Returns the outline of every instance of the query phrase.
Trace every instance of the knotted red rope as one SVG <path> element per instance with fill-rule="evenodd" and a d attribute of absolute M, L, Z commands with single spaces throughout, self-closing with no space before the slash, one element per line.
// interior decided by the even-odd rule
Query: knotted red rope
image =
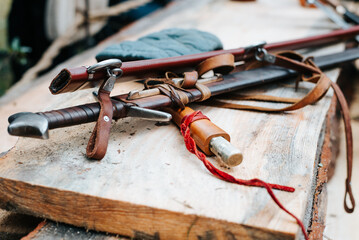
<path fill-rule="evenodd" d="M 218 169 L 208 161 L 204 153 L 198 151 L 196 144 L 194 140 L 190 135 L 190 129 L 189 127 L 192 122 L 202 119 L 209 119 L 199 111 L 196 111 L 191 114 L 187 115 L 182 119 L 181 127 L 181 132 L 183 136 L 186 147 L 189 151 L 197 156 L 203 163 L 208 170 L 215 176 L 222 180 L 241 185 L 249 186 L 264 187 L 267 191 L 275 203 L 284 211 L 295 219 L 297 223 L 301 228 L 303 234 L 306 240 L 308 240 L 307 234 L 303 224 L 297 217 L 286 209 L 279 201 L 276 197 L 272 189 L 276 189 L 289 192 L 293 192 L 296 190 L 291 187 L 280 185 L 267 183 L 261 180 L 256 178 L 248 180 L 238 179 L 229 174 Z"/>

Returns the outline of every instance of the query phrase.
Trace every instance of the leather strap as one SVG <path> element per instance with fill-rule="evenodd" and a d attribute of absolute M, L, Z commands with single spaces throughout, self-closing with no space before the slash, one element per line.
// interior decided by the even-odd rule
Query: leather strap
<path fill-rule="evenodd" d="M 194 88 L 197 82 L 198 78 L 198 72 L 196 71 L 192 71 L 190 72 L 184 72 L 184 79 L 182 85 L 180 87 L 185 89 Z"/>
<path fill-rule="evenodd" d="M 337 97 L 340 106 L 343 117 L 345 129 L 346 144 L 347 164 L 347 178 L 345 182 L 345 191 L 344 204 L 344 208 L 346 212 L 351 213 L 354 211 L 355 207 L 355 200 L 352 192 L 351 183 L 352 174 L 353 154 L 353 141 L 351 125 L 350 118 L 350 113 L 348 105 L 344 96 L 344 95 L 339 87 L 336 83 L 332 82 L 331 85 Z M 347 198 L 348 194 L 352 206 L 350 208 L 347 203 Z"/>
<path fill-rule="evenodd" d="M 257 106 L 252 106 L 226 102 L 221 100 L 213 99 L 206 102 L 206 105 L 225 108 L 247 110 L 251 110 L 267 112 L 279 112 L 296 110 L 319 101 L 326 93 L 330 87 L 332 87 L 339 102 L 343 116 L 345 128 L 346 140 L 347 162 L 347 178 L 345 182 L 345 188 L 344 209 L 349 213 L 353 213 L 355 206 L 355 202 L 351 186 L 353 150 L 353 143 L 350 119 L 349 108 L 344 96 L 338 85 L 330 80 L 314 63 L 311 58 L 304 60 L 300 55 L 293 52 L 283 52 L 277 55 L 273 64 L 283 67 L 295 70 L 303 74 L 301 77 L 301 81 L 311 82 L 315 84 L 314 88 L 305 96 L 301 99 L 285 98 L 281 98 L 273 96 L 258 95 L 252 96 L 238 96 L 233 99 L 246 100 L 255 100 L 277 102 L 283 102 L 290 103 L 289 106 L 281 108 L 268 108 Z M 252 68 L 264 64 L 254 62 L 249 66 Z M 347 199 L 348 194 L 351 205 L 351 207 L 348 206 Z M 308 74 L 311 76 L 306 77 Z"/>
<path fill-rule="evenodd" d="M 188 102 L 188 98 L 186 94 L 182 94 L 189 88 L 197 88 L 201 93 L 201 97 L 198 101 L 202 101 L 206 100 L 211 97 L 211 92 L 205 84 L 201 84 L 197 82 L 198 77 L 211 70 L 224 74 L 226 74 L 233 70 L 235 66 L 234 61 L 234 56 L 231 54 L 222 54 L 207 59 L 199 64 L 197 67 L 197 71 L 187 72 L 184 73 L 183 81 L 180 86 L 174 84 L 171 78 L 178 78 L 178 76 L 171 72 L 166 72 L 165 78 L 148 78 L 144 83 L 145 89 L 155 88 L 159 89 L 161 93 L 169 97 L 174 104 L 174 106 L 178 106 L 181 110 Z"/>
<path fill-rule="evenodd" d="M 277 96 L 263 95 L 258 94 L 254 95 L 250 95 L 234 94 L 228 94 L 224 96 L 220 96 L 222 95 L 215 97 L 218 99 L 238 100 L 263 101 L 266 102 L 287 103 L 295 103 L 299 101 L 301 99 L 296 98 L 278 97 Z"/>
<path fill-rule="evenodd" d="M 101 160 L 105 156 L 107 149 L 110 132 L 113 115 L 113 107 L 112 102 L 110 98 L 110 92 L 103 90 L 102 85 L 99 91 L 98 98 L 101 108 L 99 116 L 96 124 L 90 138 L 86 149 L 86 153 L 87 157 L 94 159 Z"/>
<path fill-rule="evenodd" d="M 234 56 L 231 54 L 222 54 L 207 59 L 200 63 L 196 68 L 199 76 L 201 76 L 205 73 L 211 70 L 215 71 L 215 72 L 223 74 L 227 74 L 232 71 L 235 67 L 234 62 Z"/>
<path fill-rule="evenodd" d="M 303 81 L 311 82 L 316 84 L 314 88 L 304 97 L 286 107 L 280 108 L 269 108 L 257 106 L 241 105 L 242 104 L 230 103 L 215 99 L 209 100 L 207 103 L 212 106 L 218 107 L 235 109 L 250 110 L 270 112 L 274 112 L 291 111 L 299 109 L 316 102 L 322 98 L 327 92 L 331 85 L 331 81 L 314 63 L 310 57 L 302 62 L 300 60 L 304 59 L 300 55 L 290 51 L 291 52 L 283 52 L 276 55 L 276 59 L 273 65 L 276 65 L 295 70 L 299 72 L 312 75 L 309 77 L 302 76 Z M 290 100 L 288 99 L 282 99 L 275 97 L 270 96 L 266 96 L 266 100 L 277 102 L 280 100 Z"/>
<path fill-rule="evenodd" d="M 198 102 L 204 101 L 210 98 L 211 96 L 211 92 L 209 88 L 206 85 L 198 83 L 195 85 L 195 89 L 196 87 L 201 93 L 201 97 L 198 101 L 197 99 Z"/>

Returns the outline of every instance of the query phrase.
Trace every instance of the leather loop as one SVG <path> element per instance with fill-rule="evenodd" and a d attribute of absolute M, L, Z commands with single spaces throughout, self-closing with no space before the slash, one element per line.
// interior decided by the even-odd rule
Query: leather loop
<path fill-rule="evenodd" d="M 352 192 L 351 183 L 352 174 L 353 156 L 353 141 L 351 125 L 350 118 L 350 113 L 348 105 L 345 99 L 344 95 L 339 87 L 336 83 L 332 82 L 331 85 L 338 100 L 341 110 L 343 116 L 345 131 L 346 142 L 347 174 L 347 178 L 345 182 L 345 191 L 344 204 L 344 208 L 346 212 L 351 213 L 354 211 L 355 207 L 355 200 Z M 349 194 L 349 199 L 351 203 L 352 207 L 348 207 L 347 201 L 347 197 Z"/>
<path fill-rule="evenodd" d="M 355 208 L 355 200 L 353 195 L 350 181 L 347 180 L 349 179 L 346 179 L 345 190 L 344 204 L 344 208 L 347 213 L 353 213 Z M 347 203 L 347 198 L 348 194 L 352 206 L 350 208 Z"/>
<path fill-rule="evenodd" d="M 146 79 L 144 83 L 145 89 L 149 89 L 156 88 L 164 95 L 165 95 L 170 98 L 174 106 L 180 108 L 180 109 L 184 109 L 185 105 L 189 102 L 188 96 L 184 93 L 186 90 L 182 88 L 175 85 L 171 79 L 168 72 L 167 74 L 166 72 L 166 78 L 150 78 Z M 177 77 L 176 74 L 175 77 Z"/>
<path fill-rule="evenodd" d="M 204 101 L 210 98 L 211 96 L 211 92 L 209 88 L 206 85 L 198 83 L 194 86 L 201 92 L 201 99 L 198 100 L 198 102 Z"/>
<path fill-rule="evenodd" d="M 274 65 L 280 66 L 286 68 L 292 69 L 302 74 L 311 74 L 316 73 L 321 74 L 321 73 L 320 69 L 315 66 L 314 65 L 313 61 L 309 62 L 302 62 L 283 56 L 283 54 L 278 54 L 277 53 L 276 58 Z"/>
<path fill-rule="evenodd" d="M 196 85 L 198 79 L 198 75 L 197 71 L 193 71 L 191 72 L 184 72 L 184 79 L 182 84 L 181 87 L 185 89 L 192 88 Z"/>
<path fill-rule="evenodd" d="M 107 149 L 110 132 L 113 115 L 113 107 L 112 102 L 110 98 L 110 92 L 103 90 L 102 85 L 99 91 L 98 98 L 101 108 L 100 112 L 99 117 L 92 133 L 86 149 L 86 154 L 88 158 L 100 160 L 105 156 Z"/>
<path fill-rule="evenodd" d="M 199 76 L 201 76 L 205 73 L 211 70 L 215 71 L 216 73 L 227 74 L 232 71 L 235 67 L 234 62 L 234 56 L 231 54 L 222 54 L 207 59 L 200 63 L 196 68 Z"/>

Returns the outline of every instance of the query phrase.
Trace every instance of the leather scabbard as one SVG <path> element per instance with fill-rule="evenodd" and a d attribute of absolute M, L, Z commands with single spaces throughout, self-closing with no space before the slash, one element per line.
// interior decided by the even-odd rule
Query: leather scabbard
<path fill-rule="evenodd" d="M 67 68 L 63 69 L 53 80 L 50 85 L 49 88 L 52 94 L 57 94 L 76 91 L 78 89 L 84 86 L 89 81 L 94 81 L 103 79 L 107 76 L 105 71 L 98 71 L 94 73 L 88 73 L 87 68 L 83 66 L 84 67 L 71 68 L 67 69 Z"/>

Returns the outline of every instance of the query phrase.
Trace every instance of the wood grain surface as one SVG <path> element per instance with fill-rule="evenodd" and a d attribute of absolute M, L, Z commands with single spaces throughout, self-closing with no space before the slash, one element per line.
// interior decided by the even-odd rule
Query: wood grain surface
<path fill-rule="evenodd" d="M 121 120 L 113 124 L 108 153 L 102 161 L 87 160 L 84 154 L 87 141 L 94 124 L 90 124 L 55 130 L 50 133 L 50 140 L 21 139 L 0 161 L 0 177 L 1 207 L 26 213 L 95 230 L 109 232 L 134 237 L 139 234 L 165 239 L 293 239 L 299 236 L 299 229 L 295 222 L 274 204 L 264 189 L 238 186 L 221 181 L 210 175 L 196 158 L 186 151 L 177 127 L 172 124 L 163 126 L 151 122 L 130 118 Z M 294 193 L 275 192 L 285 206 L 308 225 L 311 212 L 318 157 L 323 143 L 323 131 L 332 96 L 331 90 L 319 103 L 292 113 L 270 114 L 222 109 L 191 105 L 195 109 L 199 109 L 230 134 L 233 144 L 243 151 L 244 162 L 238 167 L 226 170 L 234 176 L 245 179 L 257 177 L 272 183 L 288 185 L 297 188 Z M 201 0 L 197 1 L 178 1 L 165 10 L 138 22 L 98 47 L 66 62 L 66 66 L 85 65 L 93 63 L 95 54 L 109 44 L 126 39 L 133 39 L 151 32 L 170 27 L 193 27 L 214 33 L 223 41 L 225 49 L 248 45 L 264 39 L 270 42 L 307 36 L 332 30 L 334 25 L 328 22 L 323 14 L 317 10 L 300 8 L 297 2 L 284 0 L 243 3 L 238 2 Z M 57 69 L 43 77 L 37 84 L 38 88 L 11 101 L 11 93 L 3 102 L 1 113 L 8 115 L 19 110 L 34 111 L 64 107 L 93 101 L 90 91 L 51 97 L 45 88 Z M 296 93 L 293 87 L 293 81 L 269 85 L 252 91 L 287 97 L 303 96 L 311 86 L 303 83 Z M 115 94 L 142 87 L 137 83 L 117 84 Z M 327 73 L 332 80 L 337 79 L 338 70 Z M 216 166 L 221 168 L 216 159 L 210 159 Z M 2 118 L 2 126 L 7 125 Z"/>

